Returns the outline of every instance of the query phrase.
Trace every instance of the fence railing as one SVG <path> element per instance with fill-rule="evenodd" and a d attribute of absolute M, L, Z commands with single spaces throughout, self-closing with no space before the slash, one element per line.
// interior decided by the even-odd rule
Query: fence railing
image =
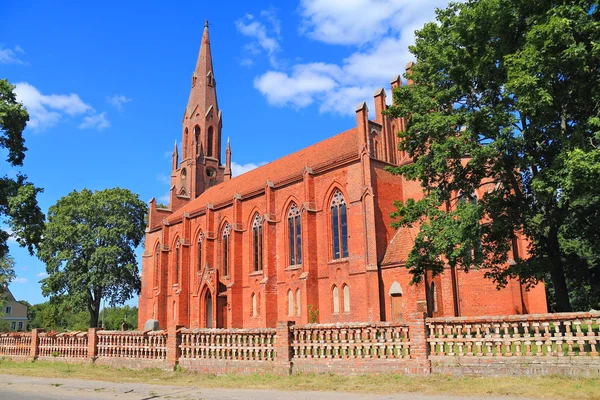
<path fill-rule="evenodd" d="M 97 353 L 98 357 L 113 357 L 126 358 L 149 359 L 166 359 L 167 355 L 167 331 L 97 331 Z"/>
<path fill-rule="evenodd" d="M 294 357 L 299 358 L 407 358 L 410 356 L 409 324 L 397 323 L 356 323 L 352 324 L 312 324 L 292 327 L 293 340 L 292 344 Z"/>
<path fill-rule="evenodd" d="M 29 356 L 31 349 L 31 333 L 24 333 L 4 333 L 0 334 L 0 355 L 21 356 Z"/>
<path fill-rule="evenodd" d="M 535 356 L 539 357 L 562 356 L 598 356 L 598 349 L 600 345 L 600 335 L 599 331 L 600 313 L 555 313 L 493 317 L 467 317 L 427 319 L 429 334 L 428 342 L 431 356 L 468 356 L 493 357 Z"/>
<path fill-rule="evenodd" d="M 276 340 L 276 329 L 181 329 L 180 357 L 184 359 L 211 359 L 234 360 L 258 360 L 273 361 L 276 356 L 275 344 Z"/>
<path fill-rule="evenodd" d="M 44 357 L 86 358 L 88 355 L 88 336 L 87 332 L 72 332 L 64 333 L 42 332 L 39 335 L 39 356 Z"/>

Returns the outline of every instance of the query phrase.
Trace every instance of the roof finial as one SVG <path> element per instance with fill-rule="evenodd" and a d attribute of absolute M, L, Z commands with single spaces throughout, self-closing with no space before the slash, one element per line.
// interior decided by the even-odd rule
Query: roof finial
<path fill-rule="evenodd" d="M 205 24 L 204 27 L 207 28 L 208 28 L 209 24 L 209 21 L 207 20 L 205 20 Z"/>

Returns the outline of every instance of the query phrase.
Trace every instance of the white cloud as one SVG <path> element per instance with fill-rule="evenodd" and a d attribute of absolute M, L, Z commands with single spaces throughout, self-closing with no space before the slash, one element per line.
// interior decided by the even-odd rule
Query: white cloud
<path fill-rule="evenodd" d="M 28 279 L 23 277 L 17 277 L 11 282 L 18 284 L 24 284 L 28 282 Z"/>
<path fill-rule="evenodd" d="M 13 49 L 5 49 L 0 47 L 0 64 L 26 64 L 18 56 L 16 53 L 24 54 L 24 50 L 17 44 Z"/>
<path fill-rule="evenodd" d="M 83 121 L 79 126 L 80 129 L 91 129 L 102 130 L 110 127 L 110 122 L 106 117 L 106 111 L 101 113 L 92 115 L 84 117 Z"/>
<path fill-rule="evenodd" d="M 28 126 L 35 130 L 44 130 L 58 123 L 65 114 L 71 116 L 83 114 L 94 110 L 89 104 L 87 104 L 76 94 L 72 93 L 67 95 L 63 94 L 56 94 L 44 95 L 38 89 L 26 82 L 20 82 L 15 85 L 15 91 L 18 101 L 22 102 L 29 112 L 30 118 Z"/>
<path fill-rule="evenodd" d="M 232 173 L 232 177 L 235 177 L 250 171 L 261 166 L 266 164 L 266 162 L 255 163 L 239 164 L 237 163 L 232 161 L 231 165 Z"/>
<path fill-rule="evenodd" d="M 156 178 L 159 182 L 166 184 L 170 184 L 171 180 L 170 176 L 167 175 L 163 173 L 161 173 L 157 175 Z"/>
<path fill-rule="evenodd" d="M 122 95 L 115 94 L 115 95 L 106 98 L 107 103 L 111 105 L 120 111 L 123 109 L 123 105 L 127 103 L 132 101 L 132 99 Z"/>
<path fill-rule="evenodd" d="M 170 191 L 167 191 L 164 195 L 159 197 L 157 200 L 158 203 L 161 203 L 167 205 L 170 203 Z"/>
<path fill-rule="evenodd" d="M 37 276 L 35 277 L 40 278 L 44 278 L 48 277 L 48 274 L 45 272 L 41 272 L 35 275 Z"/>
<path fill-rule="evenodd" d="M 273 68 L 277 68 L 278 62 L 275 55 L 280 51 L 279 37 L 280 33 L 280 22 L 273 11 L 262 11 L 260 16 L 268 23 L 263 23 L 250 14 L 247 14 L 243 17 L 237 20 L 235 24 L 239 32 L 244 35 L 253 39 L 251 43 L 244 48 L 246 54 L 240 63 L 244 66 L 248 66 L 252 65 L 252 59 L 247 55 L 256 55 L 262 52 L 266 53 Z"/>
<path fill-rule="evenodd" d="M 296 64 L 287 70 L 275 68 L 255 78 L 254 85 L 266 98 L 269 104 L 280 106 L 305 107 L 314 103 L 318 104 L 320 112 L 353 115 L 357 103 L 370 100 L 376 89 L 383 87 L 388 89 L 390 80 L 397 75 L 404 73 L 404 65 L 413 59 L 407 47 L 414 42 L 414 31 L 421 28 L 426 22 L 434 20 L 436 7 L 447 6 L 448 0 L 355 0 L 302 0 L 300 10 L 303 20 L 300 31 L 312 39 L 326 43 L 355 46 L 354 52 L 338 63 L 324 63 L 316 62 Z"/>

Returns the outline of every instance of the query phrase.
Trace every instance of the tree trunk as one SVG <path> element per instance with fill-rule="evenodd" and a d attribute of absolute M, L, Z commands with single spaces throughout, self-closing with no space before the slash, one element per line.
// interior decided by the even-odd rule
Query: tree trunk
<path fill-rule="evenodd" d="M 571 312 L 572 308 L 570 302 L 569 295 L 564 272 L 564 269 L 559 259 L 551 260 L 552 263 L 550 273 L 555 292 L 556 310 L 558 312 Z"/>
<path fill-rule="evenodd" d="M 547 247 L 550 264 L 550 274 L 555 291 L 556 311 L 559 312 L 571 312 L 572 308 L 570 302 L 569 296 L 559 244 L 558 235 L 558 228 L 555 226 L 550 229 Z"/>
<path fill-rule="evenodd" d="M 99 313 L 97 310 L 95 311 L 91 309 L 89 310 L 90 314 L 90 327 L 94 328 L 99 326 L 98 325 Z"/>

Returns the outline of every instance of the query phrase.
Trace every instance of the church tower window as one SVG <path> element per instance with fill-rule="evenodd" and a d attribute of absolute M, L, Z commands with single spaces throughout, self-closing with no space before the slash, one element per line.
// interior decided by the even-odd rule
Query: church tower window
<path fill-rule="evenodd" d="M 208 158 L 209 157 L 213 157 L 213 139 L 214 141 L 213 134 L 213 130 L 212 126 L 208 128 L 207 145 L 207 149 L 206 149 Z"/>
<path fill-rule="evenodd" d="M 195 152 L 196 157 L 198 157 L 200 154 L 201 144 L 200 127 L 196 125 L 194 128 L 194 135 L 196 147 Z"/>
<path fill-rule="evenodd" d="M 289 251 L 289 259 L 290 265 L 298 265 L 302 263 L 302 242 L 300 212 L 296 204 L 292 203 L 287 216 L 288 222 Z"/>
<path fill-rule="evenodd" d="M 253 234 L 253 250 L 254 268 L 254 272 L 263 270 L 263 238 L 262 219 L 258 213 L 256 213 L 253 222 L 252 230 Z"/>
<path fill-rule="evenodd" d="M 348 258 L 348 243 L 347 220 L 347 212 L 345 200 L 341 192 L 338 190 L 334 193 L 331 205 L 331 223 L 332 241 L 333 259 Z"/>

